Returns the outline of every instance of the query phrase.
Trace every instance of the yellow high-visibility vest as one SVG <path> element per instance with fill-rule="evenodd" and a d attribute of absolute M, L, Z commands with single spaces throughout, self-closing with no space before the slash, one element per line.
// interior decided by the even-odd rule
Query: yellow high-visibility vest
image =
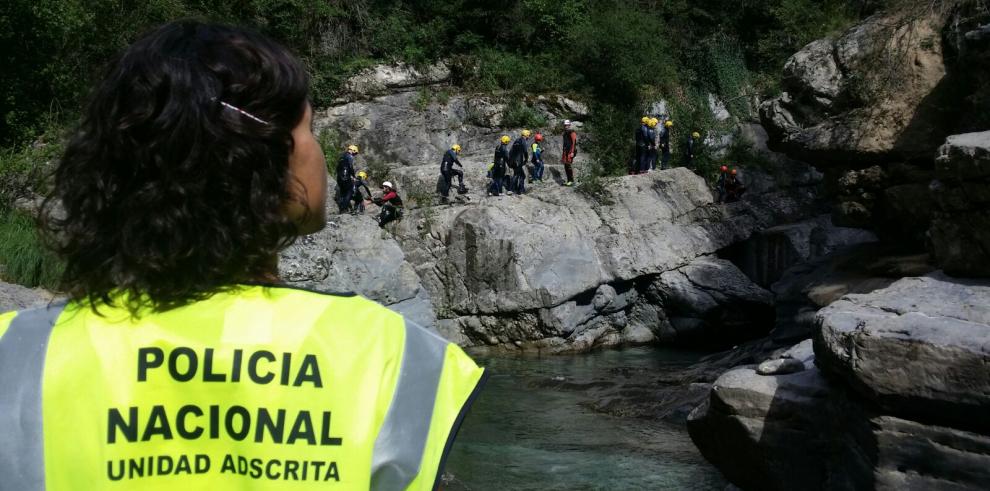
<path fill-rule="evenodd" d="M 324 294 L 286 287 L 244 285 L 173 310 L 131 317 L 123 308 L 100 307 L 98 316 L 86 305 L 71 303 L 0 315 L 0 490 L 124 490 L 329 489 L 350 490 L 435 489 L 445 458 L 464 413 L 482 385 L 483 371 L 460 348 L 362 296 Z"/>

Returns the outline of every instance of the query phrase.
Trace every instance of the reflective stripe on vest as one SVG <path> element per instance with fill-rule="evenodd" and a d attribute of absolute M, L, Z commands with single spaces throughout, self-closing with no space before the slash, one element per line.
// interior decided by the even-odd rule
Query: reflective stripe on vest
<path fill-rule="evenodd" d="M 444 361 L 444 352 L 448 342 L 420 328 L 412 328 L 407 324 L 405 328 L 404 352 L 397 386 L 386 417 L 375 443 L 372 464 L 371 489 L 376 491 L 402 489 L 409 485 L 417 475 L 431 422 L 420 415 L 433 414 L 433 407 Z"/>
<path fill-rule="evenodd" d="M 44 489 L 44 457 L 42 415 L 42 381 L 48 344 L 52 330 L 65 305 L 61 304 L 20 312 L 12 321 L 7 331 L 0 340 L 0 489 L 31 491 Z"/>
<path fill-rule="evenodd" d="M 83 482 L 88 489 L 174 489 L 180 487 L 222 489 L 321 489 L 329 486 L 343 490 L 435 489 L 449 444 L 483 378 L 483 372 L 459 347 L 367 299 L 326 295 L 287 288 L 252 286 L 227 292 L 165 313 L 149 313 L 134 321 L 122 309 L 101 308 L 102 317 L 79 305 L 20 312 L 0 339 L 0 490 L 74 490 Z"/>

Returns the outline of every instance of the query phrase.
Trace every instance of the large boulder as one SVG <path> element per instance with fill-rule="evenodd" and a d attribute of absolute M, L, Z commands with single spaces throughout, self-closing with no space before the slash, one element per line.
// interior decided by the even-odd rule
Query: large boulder
<path fill-rule="evenodd" d="M 351 97 L 364 97 L 382 95 L 394 90 L 437 84 L 448 81 L 451 76 L 451 71 L 448 65 L 442 62 L 420 67 L 400 62 L 389 65 L 376 65 L 363 70 L 346 80 L 343 87 L 344 93 Z"/>
<path fill-rule="evenodd" d="M 761 104 L 761 117 L 775 141 L 790 153 L 817 162 L 864 162 L 895 157 L 924 157 L 944 134 L 939 124 L 949 116 L 937 101 L 947 71 L 942 52 L 941 31 L 946 22 L 945 15 L 936 8 L 917 15 L 878 15 L 870 18 L 835 39 L 823 39 L 810 43 L 786 62 L 784 73 L 784 95 Z"/>
<path fill-rule="evenodd" d="M 936 258 L 947 273 L 962 276 L 990 276 L 990 193 L 990 131 L 949 136 L 940 150 L 940 154 L 936 162 L 936 181 L 932 183 L 931 190 L 937 206 L 930 228 L 931 242 Z"/>
<path fill-rule="evenodd" d="M 661 274 L 657 285 L 661 295 L 663 308 L 676 335 L 673 339 L 680 343 L 712 346 L 731 345 L 766 333 L 772 328 L 774 320 L 774 302 L 772 293 L 756 285 L 732 263 L 723 259 L 706 257 L 697 259 L 684 267 Z"/>
<path fill-rule="evenodd" d="M 559 162 L 559 133 L 553 134 L 559 119 L 587 114 L 587 106 L 558 95 L 532 96 L 516 102 L 503 95 L 438 94 L 426 101 L 423 91 L 401 91 L 320 110 L 314 124 L 327 141 L 359 143 L 363 149 L 356 166 L 368 169 L 374 181 L 394 181 L 407 205 L 404 218 L 381 231 L 368 216 L 333 218 L 337 226 L 300 241 L 282 255 L 282 271 L 291 281 L 320 288 L 351 290 L 365 294 L 436 328 L 443 335 L 463 345 L 506 350 L 576 351 L 602 346 L 710 338 L 720 345 L 768 330 L 772 322 L 770 294 L 747 279 L 734 265 L 710 257 L 762 229 L 807 218 L 818 210 L 817 188 L 822 176 L 806 165 L 787 160 L 774 169 L 748 171 L 744 178 L 752 186 L 741 203 L 715 204 L 710 184 L 684 167 L 644 175 L 602 179 L 598 188 L 582 186 L 591 157 L 583 150 L 575 160 L 579 189 L 563 188 L 563 169 Z M 546 182 L 532 185 L 525 196 L 486 196 L 486 170 L 499 135 L 519 132 L 502 126 L 510 108 L 524 103 L 535 118 L 547 120 L 547 127 L 530 129 L 542 131 L 546 139 Z M 455 142 L 460 144 L 467 193 L 453 195 L 450 205 L 440 205 L 436 197 L 439 157 Z M 714 303 L 701 306 L 671 295 L 673 285 L 659 280 L 663 274 L 680 269 L 690 272 L 692 280 L 680 272 L 667 278 L 684 278 L 682 291 L 692 291 Z M 578 121 L 580 142 L 594 137 L 582 132 Z M 732 332 L 733 340 L 718 338 Z M 731 285 L 729 295 L 720 289 Z"/>
<path fill-rule="evenodd" d="M 804 342 L 754 368 L 750 365 L 733 369 L 720 376 L 712 386 L 708 398 L 688 416 L 688 429 L 692 439 L 707 459 L 718 467 L 732 483 L 744 489 L 775 490 L 805 489 L 812 490 L 899 489 L 982 490 L 990 475 L 990 439 L 985 432 L 977 432 L 909 420 L 879 412 L 843 384 L 836 384 L 815 367 L 815 357 L 809 353 L 809 342 Z M 779 367 L 776 371 L 760 370 L 768 367 Z"/>
<path fill-rule="evenodd" d="M 955 281 L 937 272 L 923 277 L 905 278 L 884 289 L 866 294 L 852 294 L 822 309 L 817 316 L 820 330 L 815 339 L 818 361 L 824 371 L 845 381 L 861 396 L 878 405 L 886 414 L 966 429 L 990 432 L 990 420 L 985 412 L 990 405 L 990 310 L 990 281 Z"/>
<path fill-rule="evenodd" d="M 826 380 L 814 366 L 813 356 L 797 353 L 798 359 L 789 352 L 770 361 L 789 360 L 798 366 L 789 373 L 762 376 L 754 365 L 739 367 L 722 374 L 713 384 L 709 398 L 688 416 L 688 429 L 691 437 L 707 460 L 716 465 L 726 478 L 744 489 L 780 490 L 801 489 L 820 489 L 827 480 L 831 439 L 822 429 L 829 420 L 828 400 L 831 390 Z M 808 343 L 794 347 L 795 352 L 808 351 Z"/>

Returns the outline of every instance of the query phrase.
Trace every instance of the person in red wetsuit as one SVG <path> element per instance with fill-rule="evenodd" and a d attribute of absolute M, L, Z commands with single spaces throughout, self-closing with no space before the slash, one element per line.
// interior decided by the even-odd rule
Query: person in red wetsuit
<path fill-rule="evenodd" d="M 382 185 L 383 193 L 382 197 L 373 199 L 374 203 L 381 207 L 381 212 L 379 216 L 379 226 L 383 228 L 387 223 L 401 218 L 402 214 L 401 210 L 403 206 L 403 202 L 395 190 L 393 184 L 386 180 Z"/>
<path fill-rule="evenodd" d="M 577 155 L 577 137 L 576 133 L 572 128 L 572 123 L 568 120 L 564 120 L 564 130 L 562 140 L 562 152 L 561 161 L 564 166 L 566 177 L 565 186 L 572 186 L 574 179 L 572 166 L 574 157 Z"/>

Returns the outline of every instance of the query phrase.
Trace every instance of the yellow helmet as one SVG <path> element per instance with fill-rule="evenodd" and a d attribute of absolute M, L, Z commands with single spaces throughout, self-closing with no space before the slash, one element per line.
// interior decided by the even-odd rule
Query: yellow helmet
<path fill-rule="evenodd" d="M 347 151 L 350 153 L 354 154 L 358 154 L 359 153 L 359 149 L 357 145 L 351 145 L 347 146 Z"/>
<path fill-rule="evenodd" d="M 668 128 L 673 126 L 674 125 L 673 121 L 669 120 L 668 119 L 665 123 L 665 126 L 668 127 Z"/>
<path fill-rule="evenodd" d="M 693 138 L 697 139 L 701 137 L 700 133 L 698 132 L 693 132 L 692 135 Z"/>
<path fill-rule="evenodd" d="M 458 144 L 453 144 L 451 147 L 452 150 L 458 153 L 461 151 L 461 146 Z"/>
<path fill-rule="evenodd" d="M 656 127 L 659 122 L 660 121 L 656 118 L 651 118 L 648 124 L 649 127 Z"/>
<path fill-rule="evenodd" d="M 504 135 L 500 138 L 500 142 L 504 144 L 508 144 L 511 140 L 509 136 L 508 135 Z"/>
<path fill-rule="evenodd" d="M 528 129 L 524 129 L 521 131 L 521 135 L 525 138 L 526 138 L 530 137 L 531 133 L 532 132 Z"/>
<path fill-rule="evenodd" d="M 643 116 L 641 119 L 641 123 L 644 124 L 648 124 L 650 120 L 651 119 L 647 116 Z"/>
<path fill-rule="evenodd" d="M 357 174 L 358 177 L 363 180 L 367 179 L 368 176 L 366 172 L 362 170 L 363 171 L 359 171 Z"/>

